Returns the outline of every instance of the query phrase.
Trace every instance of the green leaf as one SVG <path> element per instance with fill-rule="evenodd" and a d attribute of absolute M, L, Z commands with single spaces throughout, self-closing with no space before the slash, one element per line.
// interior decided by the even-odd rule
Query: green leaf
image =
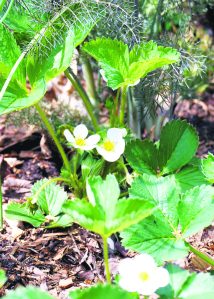
<path fill-rule="evenodd" d="M 30 211 L 30 209 L 25 205 L 27 204 L 21 204 L 13 202 L 9 204 L 8 205 L 6 209 L 6 217 L 10 219 L 24 221 L 22 222 L 27 222 L 34 226 L 34 227 L 38 227 L 45 222 L 45 218 L 43 214 L 38 210 L 34 213 Z"/>
<path fill-rule="evenodd" d="M 59 216 L 48 225 L 47 224 L 46 228 L 52 228 L 71 227 L 71 226 L 73 222 L 73 218 L 66 214 L 60 214 Z"/>
<path fill-rule="evenodd" d="M 201 167 L 197 165 L 188 165 L 183 168 L 177 173 L 175 173 L 175 177 L 177 184 L 177 185 L 180 189 L 181 194 L 182 193 L 188 190 L 194 188 L 192 187 L 208 184 L 204 175 L 202 172 Z"/>
<path fill-rule="evenodd" d="M 95 299 L 122 299 L 139 299 L 139 295 L 135 293 L 130 293 L 122 289 L 115 285 L 97 285 L 92 287 L 79 290 L 72 291 L 69 295 L 71 299 L 90 299 L 88 298 Z"/>
<path fill-rule="evenodd" d="M 6 276 L 4 271 L 0 269 L 0 289 L 2 287 L 7 280 Z"/>
<path fill-rule="evenodd" d="M 59 215 L 62 211 L 62 207 L 65 201 L 68 199 L 67 194 L 63 189 L 55 183 L 53 182 L 49 183 L 49 179 L 42 179 L 34 184 L 31 191 L 32 195 L 33 201 L 37 203 L 37 204 L 43 212 L 47 215 L 55 216 Z"/>
<path fill-rule="evenodd" d="M 161 132 L 160 140 L 159 155 L 159 166 L 162 174 L 170 173 L 180 168 L 189 162 L 195 154 L 199 144 L 198 137 L 196 130 L 189 124 L 185 121 L 179 120 L 174 120 L 165 125 Z"/>
<path fill-rule="evenodd" d="M 32 90 L 28 93 L 26 89 L 18 87 L 17 85 L 17 90 L 15 87 L 13 83 L 13 82 L 10 84 L 1 101 L 0 102 L 0 115 L 5 114 L 24 109 L 25 108 L 29 107 L 35 104 L 42 99 L 46 91 L 46 85 L 44 81 L 45 80 L 41 80 L 37 82 L 32 86 Z"/>
<path fill-rule="evenodd" d="M 152 213 L 153 209 L 153 205 L 152 204 L 139 199 L 122 199 L 118 201 L 120 190 L 116 179 L 114 175 L 108 175 L 104 181 L 101 177 L 93 177 L 88 180 L 87 189 L 87 194 L 89 201 L 75 199 L 74 201 L 69 201 L 64 204 L 63 211 L 69 215 L 78 223 L 87 229 L 106 237 L 110 236 L 112 234 L 122 230 L 131 225 L 138 222 Z"/>
<path fill-rule="evenodd" d="M 213 199 L 214 187 L 203 185 L 190 190 L 184 193 L 180 198 L 175 180 L 173 176 L 158 178 L 144 174 L 135 179 L 130 190 L 130 196 L 135 197 L 141 194 L 142 198 L 146 198 L 150 202 L 155 202 L 158 209 L 153 215 L 145 219 L 139 223 L 130 227 L 120 234 L 123 239 L 122 243 L 126 247 L 141 253 L 146 252 L 152 255 L 160 263 L 170 260 L 174 260 L 185 257 L 188 253 L 188 248 L 185 242 L 185 238 L 201 230 L 211 224 L 214 217 Z"/>
<path fill-rule="evenodd" d="M 177 205 L 179 201 L 179 195 L 174 177 L 170 176 L 166 177 L 158 177 L 150 175 L 144 174 L 144 175 L 137 177 L 133 182 L 129 190 L 129 194 L 131 198 L 143 198 L 155 205 L 160 211 L 167 221 L 169 222 L 169 226 L 177 227 L 178 222 L 177 209 Z"/>
<path fill-rule="evenodd" d="M 140 140 L 134 140 L 130 142 L 126 145 L 125 156 L 129 164 L 137 173 L 141 174 L 145 173 L 150 174 L 154 174 L 156 173 L 158 164 L 157 149 L 154 143 L 153 143 L 149 140 L 147 139 L 142 141 Z"/>
<path fill-rule="evenodd" d="M 104 76 L 107 81 L 108 86 L 115 90 L 121 87 L 132 85 L 135 85 L 139 79 L 145 77 L 149 72 L 166 65 L 173 63 L 178 62 L 180 54 L 175 49 L 169 48 L 159 47 L 155 42 L 151 41 L 148 43 L 144 43 L 134 46 L 133 50 L 130 53 L 127 45 L 120 41 L 104 38 L 99 38 L 84 44 L 83 50 L 89 54 L 98 61 L 104 73 Z"/>
<path fill-rule="evenodd" d="M 204 186 L 196 187 L 188 191 L 184 194 L 183 194 L 178 206 L 178 213 L 182 230 L 183 237 L 187 237 L 197 232 L 210 225 L 214 218 L 214 188 L 210 186 L 206 186 L 202 185 Z"/>
<path fill-rule="evenodd" d="M 199 273 L 201 274 L 191 273 L 186 270 L 184 270 L 173 264 L 168 264 L 166 267 L 170 275 L 170 284 L 167 286 L 158 290 L 157 293 L 161 299 L 172 299 L 176 298 L 183 299 L 202 299 L 200 298 L 212 299 L 213 297 L 214 281 L 213 276 L 207 273 Z"/>
<path fill-rule="evenodd" d="M 6 79 L 11 69 L 21 54 L 21 51 L 16 42 L 11 32 L 5 28 L 1 23 L 0 25 L 0 79 Z M 16 81 L 17 85 L 20 86 L 25 86 L 25 82 L 26 82 L 24 65 L 22 62 L 16 71 L 13 77 L 13 81 Z"/>
<path fill-rule="evenodd" d="M 95 176 L 100 174 L 100 173 L 103 168 L 103 166 L 105 162 L 103 159 L 98 160 L 94 159 L 91 155 L 89 155 L 81 162 L 81 165 L 82 177 L 85 182 L 87 178 L 91 176 Z"/>
<path fill-rule="evenodd" d="M 211 153 L 209 153 L 207 158 L 203 160 L 202 161 L 202 166 L 203 172 L 206 177 L 210 183 L 214 184 L 214 155 Z"/>
<path fill-rule="evenodd" d="M 25 288 L 21 287 L 14 291 L 10 291 L 7 295 L 2 298 L 3 299 L 42 299 L 54 299 L 52 296 L 47 293 L 43 291 L 38 288 L 33 287 L 29 287 Z"/>
<path fill-rule="evenodd" d="M 172 228 L 167 220 L 159 210 L 153 215 L 138 223 L 130 227 L 124 231 L 120 234 L 123 239 L 122 243 L 124 247 L 133 250 L 140 253 L 147 253 L 153 256 L 157 263 L 161 264 L 167 261 L 183 258 L 188 254 L 188 249 L 182 239 L 176 237 Z"/>
<path fill-rule="evenodd" d="M 87 22 L 81 22 L 85 16 L 84 17 L 82 13 L 78 18 L 78 22 L 75 23 L 75 26 L 70 28 L 69 30 L 65 30 L 64 34 L 62 37 L 62 42 L 56 44 L 55 48 L 50 44 L 55 42 L 55 38 L 51 28 L 42 40 L 44 47 L 46 47 L 45 54 L 41 55 L 40 48 L 37 53 L 34 52 L 30 55 L 28 55 L 27 66 L 27 71 L 31 84 L 35 82 L 44 78 L 46 82 L 51 80 L 65 71 L 69 66 L 71 62 L 74 50 L 78 46 L 79 46 L 89 33 L 95 24 L 95 22 L 91 19 Z M 52 34 L 52 40 L 49 38 Z M 48 43 L 47 40 L 47 35 L 48 37 Z"/>

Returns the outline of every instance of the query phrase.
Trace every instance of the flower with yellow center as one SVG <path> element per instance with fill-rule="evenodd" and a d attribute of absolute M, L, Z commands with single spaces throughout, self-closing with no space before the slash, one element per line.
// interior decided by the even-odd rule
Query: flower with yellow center
<path fill-rule="evenodd" d="M 73 135 L 67 128 L 64 132 L 64 135 L 67 140 L 73 147 L 78 148 L 84 150 L 91 150 L 95 148 L 100 139 L 100 136 L 97 134 L 92 135 L 88 137 L 88 131 L 87 127 L 83 124 L 81 124 L 74 128 Z"/>
<path fill-rule="evenodd" d="M 119 285 L 124 289 L 130 292 L 137 292 L 140 294 L 147 296 L 154 294 L 156 290 L 161 287 L 165 287 L 169 282 L 169 274 L 167 270 L 162 267 L 157 267 L 157 266 L 154 260 L 150 255 L 146 254 L 142 254 L 133 258 L 133 259 L 129 258 L 122 261 L 119 266 L 119 272 L 120 276 Z"/>
<path fill-rule="evenodd" d="M 127 133 L 126 129 L 114 128 L 112 128 L 107 131 L 107 135 L 105 139 L 99 144 L 96 147 L 96 148 L 98 152 L 106 161 L 111 162 L 118 160 L 123 153 L 125 149 L 125 142 L 124 137 L 125 137 Z"/>

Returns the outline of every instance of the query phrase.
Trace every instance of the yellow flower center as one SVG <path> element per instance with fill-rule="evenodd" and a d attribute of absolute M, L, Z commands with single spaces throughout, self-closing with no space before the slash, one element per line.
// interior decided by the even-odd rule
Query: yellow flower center
<path fill-rule="evenodd" d="M 104 140 L 103 147 L 106 151 L 110 151 L 114 150 L 115 145 L 112 141 L 108 140 L 106 140 L 105 142 Z"/>
<path fill-rule="evenodd" d="M 144 281 L 144 282 L 149 280 L 149 276 L 147 272 L 141 272 L 139 275 L 140 280 Z"/>
<path fill-rule="evenodd" d="M 86 145 L 86 141 L 82 138 L 77 138 L 76 141 L 76 145 L 81 146 L 85 146 Z"/>

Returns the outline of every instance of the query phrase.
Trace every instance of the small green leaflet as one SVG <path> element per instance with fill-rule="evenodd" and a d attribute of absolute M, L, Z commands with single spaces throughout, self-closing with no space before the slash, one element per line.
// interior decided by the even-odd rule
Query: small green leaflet
<path fill-rule="evenodd" d="M 170 173 L 180 168 L 189 162 L 195 154 L 199 144 L 198 136 L 196 130 L 189 124 L 186 121 L 176 120 L 172 121 L 165 125 L 161 132 L 160 140 L 159 153 L 158 151 L 159 159 L 159 166 L 162 174 Z"/>
<path fill-rule="evenodd" d="M 22 204 L 13 202 L 9 204 L 8 205 L 5 212 L 6 212 L 6 217 L 9 219 L 22 221 L 30 223 L 32 226 L 37 227 L 41 226 L 45 221 L 45 218 L 41 211 L 37 210 L 36 212 L 32 212 L 27 205 L 28 204 Z"/>
<path fill-rule="evenodd" d="M 157 293 L 160 297 L 160 299 L 172 299 L 176 298 L 183 299 L 200 299 L 204 298 L 209 299 L 213 299 L 214 282 L 213 275 L 206 273 L 191 273 L 188 271 L 182 269 L 177 266 L 169 263 L 166 267 L 170 275 L 170 284 L 167 286 L 158 290 Z"/>
<path fill-rule="evenodd" d="M 11 291 L 5 296 L 1 299 L 42 299 L 54 299 L 54 297 L 53 297 L 47 293 L 43 291 L 38 288 L 32 287 L 28 287 L 24 288 L 22 287 L 15 290 L 16 291 Z"/>
<path fill-rule="evenodd" d="M 4 271 L 0 269 L 0 288 L 3 286 L 7 279 Z"/>
<path fill-rule="evenodd" d="M 64 204 L 63 211 L 69 215 L 79 224 L 85 228 L 99 234 L 103 237 L 108 237 L 113 234 L 124 229 L 146 217 L 153 212 L 153 204 L 139 199 L 122 199 L 118 200 L 120 193 L 119 185 L 114 175 L 109 174 L 106 178 L 106 180 L 102 180 L 100 176 L 89 178 L 87 184 L 87 194 L 89 201 L 76 199 L 73 201 L 68 201 Z"/>
<path fill-rule="evenodd" d="M 76 290 L 70 293 L 69 296 L 72 299 L 90 299 L 88 298 L 95 299 L 139 299 L 139 294 L 129 293 L 115 285 L 106 285 L 102 284 L 88 288 Z"/>
<path fill-rule="evenodd" d="M 202 161 L 202 168 L 203 172 L 207 179 L 210 183 L 214 184 L 214 155 L 211 153 L 209 153 L 207 158 Z"/>
<path fill-rule="evenodd" d="M 84 51 L 86 52 L 98 61 L 102 69 L 103 76 L 107 81 L 108 86 L 114 90 L 123 87 L 137 84 L 140 79 L 145 77 L 150 72 L 156 69 L 179 61 L 180 55 L 178 51 L 172 48 L 159 46 L 153 41 L 134 46 L 132 50 L 129 53 L 128 45 L 123 43 L 122 41 L 114 40 L 107 38 L 99 38 L 86 43 L 83 47 Z"/>
<path fill-rule="evenodd" d="M 198 140 L 198 136 L 196 130 L 189 124 L 185 121 L 179 120 L 174 120 L 165 125 L 163 129 L 162 129 L 158 148 L 157 146 L 149 140 L 133 140 L 129 143 L 127 145 L 125 152 L 125 157 L 130 165 L 137 173 L 142 174 L 146 173 L 151 175 L 160 173 L 161 175 L 168 174 L 180 169 L 191 161 L 196 152 L 199 143 Z M 194 169 L 182 170 L 184 172 L 176 176 L 181 185 L 181 188 L 188 188 L 182 185 L 182 183 L 186 183 L 181 179 L 185 179 L 185 175 L 190 181 L 197 181 L 197 183 L 201 176 L 201 183 L 205 183 L 205 179 L 199 166 L 197 172 L 196 165 Z M 194 183 L 191 183 L 194 187 Z"/>
<path fill-rule="evenodd" d="M 51 182 L 47 179 L 42 179 L 34 184 L 31 191 L 31 196 L 33 200 L 46 215 L 50 215 L 54 217 L 58 215 L 62 212 L 62 207 L 64 203 L 68 198 L 67 193 L 59 186 L 54 182 Z"/>
<path fill-rule="evenodd" d="M 159 264 L 165 261 L 174 260 L 185 257 L 189 251 L 185 242 L 185 238 L 190 236 L 195 233 L 210 225 L 214 218 L 214 204 L 213 200 L 214 192 L 214 187 L 203 185 L 192 189 L 184 193 L 180 197 L 174 176 L 170 176 L 161 178 L 144 174 L 136 178 L 133 183 L 130 190 L 130 197 L 140 196 L 147 199 L 148 202 L 155 202 L 158 209 L 153 214 L 137 224 L 130 227 L 121 233 L 123 240 L 123 246 L 141 253 L 146 252 L 154 257 Z"/>

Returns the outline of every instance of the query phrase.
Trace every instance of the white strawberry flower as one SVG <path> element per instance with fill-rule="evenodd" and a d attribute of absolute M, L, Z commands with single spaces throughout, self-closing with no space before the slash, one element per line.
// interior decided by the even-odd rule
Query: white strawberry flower
<path fill-rule="evenodd" d="M 67 128 L 64 132 L 64 135 L 67 140 L 74 148 L 78 148 L 86 151 L 89 150 L 91 150 L 95 148 L 100 139 L 100 136 L 97 134 L 92 135 L 88 137 L 88 131 L 87 127 L 83 124 L 79 124 L 81 125 L 76 126 L 73 132 L 73 135 Z"/>
<path fill-rule="evenodd" d="M 154 260 L 150 255 L 146 254 L 142 254 L 137 256 L 133 258 L 129 258 L 122 261 L 119 266 L 119 272 L 120 276 L 119 285 L 124 289 L 130 292 L 137 292 L 142 295 L 148 296 L 154 294 L 156 290 L 161 287 L 165 287 L 169 282 L 169 274 L 167 270 L 162 267 L 157 267 L 157 266 Z"/>
<path fill-rule="evenodd" d="M 114 128 L 112 128 L 107 131 L 107 135 L 105 139 L 99 144 L 96 147 L 96 148 L 98 152 L 105 160 L 109 162 L 113 162 L 119 159 L 122 154 L 124 153 L 125 147 L 125 142 L 124 137 L 125 137 L 127 133 L 126 129 Z"/>

